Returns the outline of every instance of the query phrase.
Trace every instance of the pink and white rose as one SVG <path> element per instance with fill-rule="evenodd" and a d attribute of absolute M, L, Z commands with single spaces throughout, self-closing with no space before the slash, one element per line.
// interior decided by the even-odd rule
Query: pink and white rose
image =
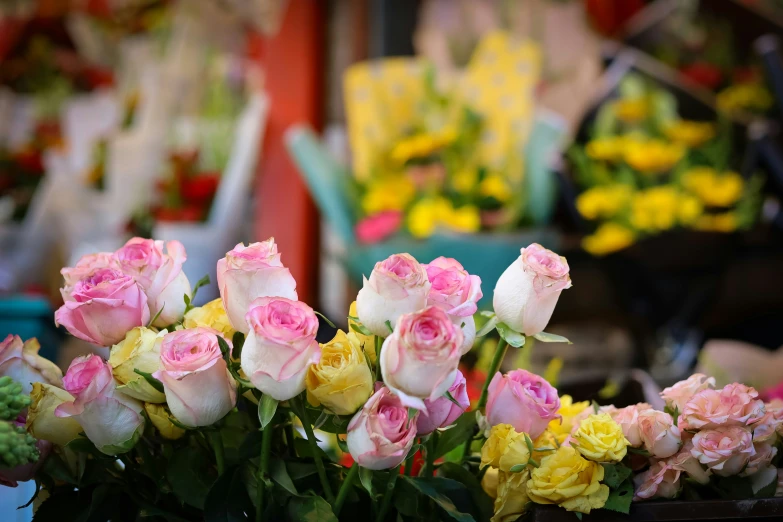
<path fill-rule="evenodd" d="M 96 355 L 76 357 L 71 363 L 63 379 L 63 388 L 74 397 L 74 401 L 61 403 L 55 410 L 55 416 L 61 418 L 72 417 L 80 424 L 86 435 L 101 452 L 111 455 L 127 452 L 133 447 L 143 432 L 145 421 L 141 413 L 143 406 L 141 402 L 118 391 L 110 366 L 100 357 Z"/>
<path fill-rule="evenodd" d="M 718 476 L 730 476 L 738 474 L 755 454 L 755 450 L 750 430 L 742 426 L 732 425 L 702 430 L 695 434 L 692 440 L 693 447 L 691 450 L 691 454 Z"/>
<path fill-rule="evenodd" d="M 652 409 L 648 409 L 638 413 L 637 419 L 639 434 L 645 449 L 654 457 L 660 459 L 664 459 L 676 454 L 682 445 L 679 428 L 675 426 L 671 415 L 667 413 Z"/>
<path fill-rule="evenodd" d="M 755 453 L 750 458 L 746 468 L 741 472 L 742 476 L 751 476 L 761 471 L 769 466 L 778 452 L 778 448 L 767 442 L 757 442 L 753 444 Z"/>
<path fill-rule="evenodd" d="M 136 237 L 131 239 L 113 254 L 113 261 L 120 271 L 134 279 L 145 291 L 152 318 L 161 311 L 152 326 L 163 327 L 181 320 L 186 307 L 184 296 L 190 297 L 192 293 L 190 283 L 182 269 L 187 257 L 184 247 L 179 241 L 166 242 Z"/>
<path fill-rule="evenodd" d="M 222 259 L 218 261 L 217 268 L 218 286 L 225 310 L 234 329 L 246 334 L 250 331 L 245 319 L 252 301 L 261 297 L 282 297 L 297 301 L 296 282 L 288 269 L 282 263 L 273 237 L 263 242 L 252 243 L 246 247 L 241 243 L 237 245 Z"/>
<path fill-rule="evenodd" d="M 693 445 L 691 441 L 687 441 L 683 446 L 679 452 L 667 460 L 670 466 L 674 469 L 685 473 L 692 479 L 703 485 L 709 483 L 711 471 L 705 468 L 692 453 Z"/>
<path fill-rule="evenodd" d="M 663 398 L 669 408 L 673 411 L 682 412 L 686 404 L 693 396 L 702 391 L 708 389 L 713 389 L 715 386 L 715 379 L 699 373 L 695 373 L 687 379 L 679 382 L 670 387 L 665 388 L 659 395 Z"/>
<path fill-rule="evenodd" d="M 184 425 L 193 427 L 208 426 L 222 419 L 236 404 L 236 383 L 230 374 L 222 355 L 218 341 L 219 332 L 210 328 L 196 326 L 196 328 L 174 331 L 164 335 L 160 349 L 161 368 L 152 375 L 163 384 L 166 401 L 174 417 Z M 227 345 L 231 348 L 231 342 L 226 340 Z"/>
<path fill-rule="evenodd" d="M 764 405 L 765 413 L 759 420 L 751 424 L 753 434 L 754 442 L 768 442 L 773 444 L 783 436 L 783 400 L 776 399 Z"/>
<path fill-rule="evenodd" d="M 535 243 L 522 249 L 520 257 L 511 264 L 499 278 L 494 291 L 493 304 L 497 318 L 515 331 L 531 336 L 543 331 L 550 319 L 562 290 L 572 287 L 567 259 Z"/>
<path fill-rule="evenodd" d="M 375 392 L 354 416 L 349 424 L 347 432 L 347 444 L 350 454 L 359 465 L 367 469 L 378 470 L 394 468 L 403 462 L 417 437 L 417 417 L 420 413 L 409 419 L 407 408 L 391 390 L 377 383 Z"/>
<path fill-rule="evenodd" d="M 608 413 L 621 427 L 626 438 L 629 442 L 630 446 L 635 447 L 640 447 L 643 443 L 638 420 L 640 412 L 651 409 L 651 405 L 644 403 L 638 404 L 618 409 L 614 408 L 612 411 L 605 411 L 603 406 L 599 411 Z"/>
<path fill-rule="evenodd" d="M 495 374 L 488 388 L 488 400 L 486 410 L 488 426 L 494 426 L 498 424 L 510 424 L 518 432 L 525 432 L 533 439 L 539 437 L 546 429 L 550 421 L 559 417 L 557 413 L 560 407 L 560 401 L 556 389 L 541 377 L 525 370 L 520 369 L 511 371 L 504 375 L 499 372 Z"/>
<path fill-rule="evenodd" d="M 657 461 L 646 471 L 638 475 L 633 478 L 635 492 L 633 501 L 638 501 L 656 498 L 675 498 L 679 493 L 681 487 L 680 482 L 680 478 L 681 472 L 673 467 L 666 460 Z"/>
<path fill-rule="evenodd" d="M 305 377 L 310 364 L 317 363 L 320 359 L 321 349 L 315 339 L 318 329 L 318 320 L 312 308 L 301 302 L 279 297 L 263 297 L 253 301 L 246 316 L 246 323 L 249 327 L 249 332 L 241 353 L 241 365 L 244 372 L 255 387 L 278 400 L 289 400 L 305 390 Z"/>
<path fill-rule="evenodd" d="M 8 376 L 21 385 L 24 394 L 29 394 L 32 390 L 32 383 L 37 382 L 61 386 L 62 380 L 62 372 L 56 364 L 38 355 L 40 346 L 37 340 L 33 339 L 23 342 L 19 336 L 9 334 L 0 344 L 0 376 Z"/>
<path fill-rule="evenodd" d="M 437 307 L 428 307 L 421 311 L 402 315 L 397 322 L 393 333 L 384 341 L 380 355 L 380 366 L 385 384 L 400 397 L 403 404 L 421 410 L 427 409 L 423 399 L 434 400 L 444 395 L 454 382 L 457 375 L 463 337 L 459 327 L 453 324 L 446 313 Z"/>
<path fill-rule="evenodd" d="M 461 350 L 462 354 L 467 353 L 472 348 L 476 332 L 475 322 L 473 316 L 477 310 L 477 303 L 483 296 L 481 289 L 481 279 L 477 276 L 469 274 L 457 260 L 450 258 L 440 257 L 427 264 L 423 265 L 431 285 L 427 301 L 427 306 L 436 306 L 444 310 L 456 325 L 460 325 L 463 332 L 463 344 Z"/>
<path fill-rule="evenodd" d="M 722 426 L 729 426 L 734 425 L 745 426 L 761 419 L 764 414 L 764 405 L 762 401 L 757 399 L 759 393 L 754 389 L 738 383 L 734 383 L 726 386 L 720 390 L 707 389 L 699 392 L 686 402 L 681 414 L 681 421 L 677 425 L 682 429 L 694 430 L 699 429 L 710 429 Z"/>
<path fill-rule="evenodd" d="M 55 323 L 63 326 L 75 337 L 99 346 L 111 346 L 121 341 L 132 328 L 146 325 L 151 318 L 146 295 L 140 285 L 131 277 L 111 268 L 101 268 L 86 278 L 76 282 L 68 299 L 55 313 Z"/>
<path fill-rule="evenodd" d="M 433 400 L 427 399 L 424 400 L 426 409 L 421 411 L 418 417 L 417 426 L 418 434 L 421 436 L 429 434 L 439 428 L 444 428 L 454 423 L 470 406 L 470 402 L 468 397 L 466 379 L 458 369 L 456 378 L 448 391 L 458 404 L 456 404 L 444 395 Z"/>
<path fill-rule="evenodd" d="M 63 267 L 60 272 L 64 279 L 64 287 L 60 291 L 64 301 L 71 300 L 74 285 L 79 281 L 88 277 L 100 269 L 105 268 L 117 268 L 114 262 L 113 253 L 109 252 L 99 252 L 82 256 L 74 267 Z"/>
<path fill-rule="evenodd" d="M 430 283 L 425 268 L 408 253 L 394 255 L 376 264 L 369 278 L 364 280 L 362 289 L 358 293 L 356 302 L 358 318 L 363 325 L 375 335 L 385 338 L 391 334 L 387 322 L 393 327 L 402 315 L 415 312 L 425 308 L 431 284 Z"/>

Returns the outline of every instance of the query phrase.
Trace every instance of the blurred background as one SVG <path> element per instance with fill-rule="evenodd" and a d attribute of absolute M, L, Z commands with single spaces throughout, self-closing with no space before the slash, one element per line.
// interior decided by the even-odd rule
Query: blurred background
<path fill-rule="evenodd" d="M 213 283 L 199 291 L 199 303 L 216 298 L 215 262 L 236 244 L 275 237 L 301 297 L 345 329 L 351 301 L 376 262 L 395 252 L 409 252 L 423 263 L 441 255 L 455 258 L 484 281 L 482 308 L 489 309 L 495 281 L 526 245 L 537 242 L 568 258 L 574 287 L 563 294 L 548 331 L 571 338 L 573 345 L 532 343 L 508 355 L 505 368 L 525 367 L 544 375 L 577 399 L 633 403 L 698 369 L 724 383 L 737 380 L 770 391 L 783 382 L 783 213 L 783 67 L 779 38 L 783 37 L 783 1 L 765 0 L 2 0 L 0 10 L 0 333 L 40 338 L 44 356 L 65 362 L 87 348 L 54 327 L 53 312 L 61 303 L 59 270 L 86 253 L 119 248 L 132 235 L 182 241 L 189 255 L 185 269 L 191 282 L 211 274 Z M 496 339 L 481 339 L 464 361 L 480 385 Z"/>

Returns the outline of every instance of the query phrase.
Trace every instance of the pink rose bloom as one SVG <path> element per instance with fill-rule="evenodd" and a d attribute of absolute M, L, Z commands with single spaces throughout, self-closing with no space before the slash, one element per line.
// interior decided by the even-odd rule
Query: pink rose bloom
<path fill-rule="evenodd" d="M 320 360 L 321 350 L 315 339 L 318 328 L 318 320 L 312 308 L 301 302 L 279 297 L 265 297 L 254 300 L 246 316 L 246 321 L 250 329 L 241 354 L 241 365 L 244 372 L 255 387 L 278 400 L 289 400 L 304 391 L 307 368 Z"/>
<path fill-rule="evenodd" d="M 560 407 L 560 401 L 556 389 L 541 377 L 525 370 L 519 369 L 511 371 L 504 375 L 499 372 L 495 374 L 489 386 L 489 393 L 486 412 L 489 425 L 506 424 L 512 425 L 517 432 L 525 432 L 534 440 L 545 431 L 550 421 L 558 417 L 557 412 Z"/>
<path fill-rule="evenodd" d="M 452 323 L 447 314 L 437 307 L 428 307 L 421 311 L 403 315 L 397 322 L 393 333 L 384 341 L 380 355 L 380 364 L 384 383 L 399 396 L 403 404 L 421 410 L 427 409 L 423 399 L 435 400 L 444 395 L 454 382 L 457 375 L 463 337 L 459 328 Z"/>
<path fill-rule="evenodd" d="M 134 446 L 143 431 L 145 422 L 141 412 L 143 407 L 141 402 L 126 395 L 117 390 L 110 366 L 100 357 L 96 355 L 76 357 L 71 363 L 63 379 L 63 388 L 74 397 L 74 401 L 61 403 L 55 410 L 55 415 L 60 418 L 73 417 L 82 427 L 86 435 L 102 453 L 112 455 L 127 452 Z"/>
<path fill-rule="evenodd" d="M 44 440 L 37 440 L 36 445 L 39 455 L 36 462 L 20 465 L 13 468 L 0 468 L 0 485 L 13 488 L 17 487 L 19 482 L 26 482 L 34 479 L 37 472 L 44 463 L 50 452 L 52 447 L 52 443 Z M 24 428 L 26 421 L 26 413 L 22 413 L 13 422 L 14 426 Z"/>
<path fill-rule="evenodd" d="M 160 351 L 161 368 L 152 375 L 163 384 L 166 401 L 174 417 L 184 425 L 196 427 L 211 425 L 223 418 L 236 405 L 236 384 L 229 372 L 225 361 L 222 356 L 217 337 L 223 335 L 210 328 L 199 327 L 167 333 L 163 338 Z M 226 340 L 227 345 L 231 348 L 231 342 Z"/>
<path fill-rule="evenodd" d="M 498 319 L 514 330 L 529 336 L 542 332 L 548 324 L 562 290 L 572 287 L 567 260 L 537 244 L 532 244 L 526 248 L 521 249 L 521 256 L 509 266 L 499 278 L 494 291 L 493 306 Z"/>
<path fill-rule="evenodd" d="M 417 413 L 412 419 L 408 419 L 408 411 L 398 397 L 380 383 L 376 383 L 376 392 L 370 397 L 361 410 L 356 413 L 349 424 L 347 432 L 347 444 L 350 454 L 359 465 L 367 469 L 378 470 L 394 468 L 403 462 L 414 442 L 417 435 Z"/>
<path fill-rule="evenodd" d="M 778 452 L 778 448 L 767 442 L 756 442 L 754 445 L 755 454 L 751 456 L 746 467 L 741 474 L 743 476 L 751 476 L 768 467 Z"/>
<path fill-rule="evenodd" d="M 385 211 L 366 217 L 358 222 L 355 228 L 358 243 L 363 244 L 372 244 L 380 242 L 396 233 L 401 226 L 403 217 L 402 212 L 398 211 Z"/>
<path fill-rule="evenodd" d="M 667 413 L 652 409 L 648 409 L 638 413 L 637 421 L 640 437 L 645 449 L 654 457 L 658 459 L 668 458 L 678 452 L 682 444 L 678 427 L 674 425 L 672 417 Z"/>
<path fill-rule="evenodd" d="M 635 447 L 640 447 L 643 443 L 638 422 L 639 412 L 651 409 L 651 405 L 644 403 L 639 404 L 626 407 L 607 412 L 621 427 L 626 438 L 629 442 L 630 446 Z"/>
<path fill-rule="evenodd" d="M 420 436 L 429 434 L 439 428 L 444 428 L 449 426 L 455 422 L 469 407 L 470 403 L 467 392 L 467 387 L 465 377 L 458 369 L 456 378 L 448 391 L 458 404 L 454 404 L 449 398 L 444 395 L 433 400 L 427 399 L 424 401 L 426 409 L 420 412 L 417 423 L 417 431 Z"/>
<path fill-rule="evenodd" d="M 755 450 L 750 430 L 741 426 L 733 425 L 703 430 L 695 434 L 692 440 L 693 447 L 691 453 L 699 462 L 708 467 L 718 476 L 730 476 L 738 474 L 755 454 Z"/>
<path fill-rule="evenodd" d="M 192 294 L 190 283 L 181 268 L 187 257 L 184 247 L 179 241 L 170 241 L 165 244 L 166 253 L 164 253 L 164 242 L 136 237 L 131 239 L 121 248 L 114 253 L 114 262 L 124 274 L 132 277 L 144 290 L 147 296 L 150 313 L 153 317 L 161 311 L 153 326 L 164 327 L 179 321 L 183 316 L 186 306 L 183 296 Z"/>
<path fill-rule="evenodd" d="M 667 461 L 672 468 L 685 473 L 692 479 L 703 485 L 709 483 L 711 472 L 703 467 L 701 463 L 692 455 L 693 444 L 689 441 L 683 445 L 681 450 Z"/>
<path fill-rule="evenodd" d="M 633 477 L 635 492 L 633 500 L 638 501 L 656 498 L 675 498 L 678 494 L 680 490 L 680 471 L 674 468 L 665 460 L 661 460 L 656 462 L 646 471 Z"/>
<path fill-rule="evenodd" d="M 754 442 L 767 442 L 774 444 L 783 433 L 783 400 L 775 399 L 773 401 L 764 405 L 765 413 L 760 419 L 751 424 Z"/>
<path fill-rule="evenodd" d="M 409 254 L 395 254 L 376 264 L 369 279 L 364 279 L 363 286 L 356 297 L 357 313 L 361 323 L 375 335 L 385 338 L 391 334 L 386 322 L 394 326 L 402 315 L 418 311 L 426 306 L 430 285 L 425 268 Z"/>
<path fill-rule="evenodd" d="M 222 259 L 218 261 L 217 268 L 218 286 L 225 310 L 234 329 L 246 334 L 250 330 L 244 318 L 250 307 L 251 302 L 260 297 L 282 297 L 297 301 L 296 283 L 288 268 L 283 266 L 273 237 L 262 242 L 252 243 L 246 247 L 240 243 Z"/>
<path fill-rule="evenodd" d="M 32 383 L 38 382 L 61 386 L 62 378 L 62 372 L 56 364 L 38 355 L 40 345 L 36 339 L 31 339 L 23 343 L 20 337 L 9 334 L 0 344 L 0 376 L 8 376 L 21 385 L 24 394 L 29 394 L 32 390 Z"/>
<path fill-rule="evenodd" d="M 663 398 L 669 408 L 673 411 L 682 412 L 686 404 L 693 396 L 702 391 L 708 389 L 713 389 L 715 386 L 715 379 L 698 373 L 685 380 L 681 381 L 670 387 L 664 389 L 659 395 Z"/>
<path fill-rule="evenodd" d="M 65 267 L 60 270 L 65 282 L 64 287 L 60 291 L 64 301 L 72 300 L 71 296 L 74 286 L 77 282 L 90 276 L 100 269 L 105 268 L 117 268 L 114 262 L 112 253 L 108 252 L 99 252 L 101 253 L 89 254 L 81 257 L 75 267 Z"/>
<path fill-rule="evenodd" d="M 754 389 L 738 383 L 725 386 L 722 390 L 707 389 L 699 392 L 686 403 L 681 413 L 681 422 L 677 425 L 682 429 L 696 430 L 701 429 L 710 429 L 721 426 L 737 425 L 744 426 L 757 421 L 764 416 L 764 407 L 763 402 L 757 399 L 759 393 Z"/>
<path fill-rule="evenodd" d="M 135 327 L 146 325 L 151 317 L 145 293 L 133 278 L 111 268 L 102 268 L 86 278 L 79 281 L 74 285 L 71 300 L 67 300 L 55 313 L 55 324 L 64 326 L 75 337 L 99 346 L 110 346 L 116 344 L 125 338 L 126 333 Z"/>

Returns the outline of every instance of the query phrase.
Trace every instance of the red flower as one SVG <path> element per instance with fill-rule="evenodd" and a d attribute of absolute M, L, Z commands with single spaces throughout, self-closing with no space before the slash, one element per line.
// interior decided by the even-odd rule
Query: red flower
<path fill-rule="evenodd" d="M 680 72 L 687 80 L 712 90 L 716 89 L 723 80 L 723 75 L 719 69 L 713 65 L 706 62 L 697 62 L 684 66 L 680 68 Z"/>

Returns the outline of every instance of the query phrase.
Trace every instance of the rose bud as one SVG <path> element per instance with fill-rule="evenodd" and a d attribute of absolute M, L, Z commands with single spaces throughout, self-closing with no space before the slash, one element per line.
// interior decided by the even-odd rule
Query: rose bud
<path fill-rule="evenodd" d="M 651 409 L 639 412 L 637 421 L 639 430 L 640 437 L 645 449 L 654 457 L 660 459 L 667 458 L 678 452 L 682 444 L 679 428 L 674 425 L 672 417 L 667 413 Z"/>
<path fill-rule="evenodd" d="M 493 305 L 497 318 L 514 330 L 529 336 L 542 332 L 548 324 L 562 290 L 572 287 L 568 264 L 565 258 L 537 244 L 532 244 L 526 248 L 522 248 L 520 257 L 509 266 L 499 278 L 494 291 Z"/>
<path fill-rule="evenodd" d="M 241 353 L 241 368 L 256 388 L 278 400 L 289 400 L 305 390 L 305 378 L 309 365 L 319 361 L 321 353 L 320 347 L 315 338 L 318 328 L 318 320 L 312 308 L 301 302 L 279 297 L 263 297 L 252 302 L 246 316 L 246 322 L 250 329 Z"/>
<path fill-rule="evenodd" d="M 86 278 L 76 283 L 69 298 L 55 313 L 55 324 L 64 326 L 75 337 L 99 346 L 110 346 L 123 340 L 127 332 L 135 327 L 146 325 L 151 317 L 145 293 L 133 278 L 111 268 L 102 268 Z"/>
<path fill-rule="evenodd" d="M 687 402 L 696 394 L 706 389 L 712 389 L 715 385 L 715 379 L 709 376 L 709 378 L 702 374 L 697 373 L 685 380 L 679 382 L 670 387 L 664 389 L 659 395 L 663 398 L 669 408 L 673 411 L 682 412 Z"/>
<path fill-rule="evenodd" d="M 73 417 L 82 427 L 88 439 L 93 442 L 98 450 L 109 455 L 114 455 L 131 450 L 143 432 L 145 420 L 141 413 L 142 403 L 118 391 L 109 365 L 97 355 L 76 357 L 72 362 L 63 379 L 63 387 L 74 397 L 74 401 L 61 403 L 55 410 L 55 416 L 62 418 Z"/>
<path fill-rule="evenodd" d="M 358 317 L 362 324 L 375 335 L 387 338 L 391 333 L 389 325 L 394 326 L 402 315 L 418 311 L 426 306 L 430 285 L 426 270 L 410 254 L 395 254 L 383 261 L 376 263 L 369 279 L 365 278 L 356 300 Z"/>
<path fill-rule="evenodd" d="M 557 390 L 541 377 L 525 370 L 519 369 L 511 371 L 504 375 L 499 372 L 495 374 L 488 388 L 488 400 L 486 410 L 488 424 L 492 426 L 499 424 L 510 424 L 518 432 L 525 432 L 534 440 L 543 433 L 550 421 L 558 417 L 557 413 L 560 406 Z"/>
<path fill-rule="evenodd" d="M 245 320 L 245 316 L 250 308 L 251 302 L 260 297 L 282 297 L 293 300 L 297 300 L 296 283 L 288 268 L 283 267 L 274 237 L 262 242 L 253 243 L 245 247 L 241 242 L 222 259 L 218 261 L 217 268 L 218 285 L 224 308 L 234 329 L 246 334 L 250 331 Z"/>
<path fill-rule="evenodd" d="M 52 362 L 38 355 L 41 346 L 36 339 L 29 339 L 23 343 L 20 337 L 9 334 L 0 344 L 0 376 L 8 376 L 21 385 L 24 394 L 30 394 L 34 382 L 38 382 L 51 384 L 59 386 L 62 382 L 62 373 L 58 366 Z"/>
<path fill-rule="evenodd" d="M 163 384 L 167 404 L 175 418 L 184 425 L 193 427 L 208 426 L 223 418 L 236 405 L 236 384 L 229 372 L 221 352 L 217 338 L 220 334 L 215 330 L 207 328 L 195 328 L 168 333 L 163 338 L 160 350 L 161 369 L 152 375 Z M 226 340 L 227 345 L 231 348 L 231 342 Z"/>
<path fill-rule="evenodd" d="M 378 383 L 377 390 L 366 403 L 354 416 L 349 424 L 347 432 L 347 444 L 350 454 L 360 466 L 373 470 L 382 470 L 396 467 L 404 461 L 417 436 L 416 415 L 409 419 L 407 409 L 396 395 Z"/>
<path fill-rule="evenodd" d="M 35 382 L 30 396 L 31 400 L 26 419 L 26 430 L 36 439 L 49 441 L 61 447 L 65 446 L 74 439 L 78 438 L 83 429 L 75 417 L 57 417 L 54 412 L 60 404 L 73 402 L 76 398 L 67 391 L 49 384 Z"/>
<path fill-rule="evenodd" d="M 160 350 L 161 343 L 166 331 L 159 332 L 143 327 L 137 327 L 128 332 L 124 340 L 112 347 L 110 351 L 109 364 L 116 380 L 122 385 L 118 389 L 127 395 L 146 402 L 161 403 L 165 402 L 165 395 L 151 386 L 143 376 L 135 372 L 136 369 L 151 374 L 161 369 Z"/>
<path fill-rule="evenodd" d="M 426 409 L 422 410 L 418 418 L 417 426 L 417 430 L 420 436 L 429 434 L 439 428 L 445 428 L 451 425 L 470 407 L 470 403 L 467 392 L 467 386 L 466 379 L 458 369 L 457 374 L 455 379 L 448 391 L 457 403 L 457 405 L 444 395 L 433 400 L 425 398 L 424 402 Z"/>
<path fill-rule="evenodd" d="M 725 477 L 738 474 L 755 454 L 751 433 L 746 427 L 736 426 L 725 426 L 700 431 L 695 434 L 692 440 L 693 447 L 691 451 L 692 455 L 717 475 Z"/>
<path fill-rule="evenodd" d="M 463 338 L 460 329 L 452 323 L 447 314 L 437 307 L 428 307 L 421 311 L 403 315 L 399 318 L 394 329 L 394 333 L 385 340 L 381 350 L 380 363 L 384 383 L 401 398 L 402 404 L 421 410 L 427 409 L 423 399 L 434 400 L 441 397 L 454 383 L 461 354 L 460 349 Z"/>

